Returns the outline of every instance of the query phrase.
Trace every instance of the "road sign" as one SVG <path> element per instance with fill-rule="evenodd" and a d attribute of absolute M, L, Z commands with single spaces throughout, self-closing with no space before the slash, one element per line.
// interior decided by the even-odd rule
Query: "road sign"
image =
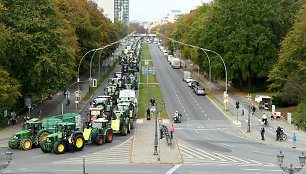
<path fill-rule="evenodd" d="M 75 91 L 75 97 L 79 97 L 79 91 Z"/>
<path fill-rule="evenodd" d="M 5 110 L 4 113 L 4 117 L 7 117 L 7 110 Z"/>
<path fill-rule="evenodd" d="M 155 74 L 155 67 L 151 66 L 143 66 L 142 69 L 142 73 L 143 75 L 148 74 Z"/>
<path fill-rule="evenodd" d="M 97 87 L 97 79 L 93 79 L 92 84 L 93 87 Z"/>
<path fill-rule="evenodd" d="M 156 107 L 152 107 L 150 110 L 150 112 L 156 112 Z"/>
<path fill-rule="evenodd" d="M 257 98 L 261 97 L 259 96 L 261 95 L 257 94 Z"/>

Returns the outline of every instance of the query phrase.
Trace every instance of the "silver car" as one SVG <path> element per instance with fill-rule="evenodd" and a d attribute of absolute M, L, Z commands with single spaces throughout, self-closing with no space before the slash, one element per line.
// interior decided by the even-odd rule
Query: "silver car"
<path fill-rule="evenodd" d="M 198 95 L 205 95 L 205 91 L 202 87 L 198 87 L 195 89 L 195 93 Z"/>

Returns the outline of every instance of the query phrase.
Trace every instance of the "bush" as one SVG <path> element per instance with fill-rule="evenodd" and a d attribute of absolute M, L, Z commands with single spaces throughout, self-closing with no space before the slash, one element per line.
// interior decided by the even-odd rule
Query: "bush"
<path fill-rule="evenodd" d="M 272 104 L 277 106 L 280 107 L 285 107 L 289 105 L 284 99 L 283 101 L 283 94 L 281 93 L 277 93 L 277 94 L 272 96 Z"/>
<path fill-rule="evenodd" d="M 299 126 L 303 128 L 304 127 L 305 129 L 306 124 L 305 126 L 306 122 L 306 102 L 304 102 L 300 104 L 299 103 L 298 110 L 294 116 L 293 116 L 296 121 L 299 125 Z"/>

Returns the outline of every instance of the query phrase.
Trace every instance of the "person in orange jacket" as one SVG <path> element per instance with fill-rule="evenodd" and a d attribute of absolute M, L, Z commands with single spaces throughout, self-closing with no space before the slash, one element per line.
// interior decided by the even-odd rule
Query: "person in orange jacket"
<path fill-rule="evenodd" d="M 173 139 L 174 127 L 172 124 L 170 127 L 171 139 Z"/>

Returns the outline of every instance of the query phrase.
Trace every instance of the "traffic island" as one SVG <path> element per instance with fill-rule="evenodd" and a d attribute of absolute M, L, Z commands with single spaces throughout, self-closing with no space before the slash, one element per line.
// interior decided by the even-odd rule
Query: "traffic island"
<path fill-rule="evenodd" d="M 183 162 L 177 144 L 176 139 L 173 139 L 172 146 L 168 146 L 165 136 L 163 139 L 159 139 L 158 155 L 154 155 L 154 150 L 155 128 L 154 117 L 152 120 L 138 119 L 133 139 L 133 142 L 131 158 L 131 163 L 138 164 L 179 164 Z M 170 124 L 168 119 L 164 119 L 161 123 L 169 128 Z"/>

